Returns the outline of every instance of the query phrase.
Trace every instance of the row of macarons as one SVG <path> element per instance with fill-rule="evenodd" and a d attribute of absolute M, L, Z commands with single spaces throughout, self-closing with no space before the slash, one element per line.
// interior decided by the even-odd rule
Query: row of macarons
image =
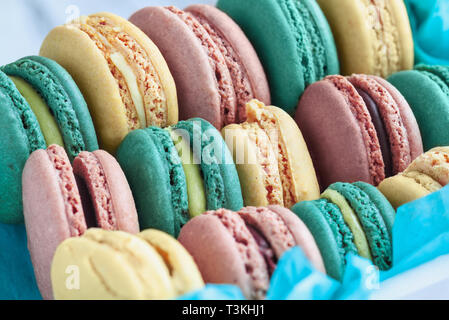
<path fill-rule="evenodd" d="M 434 149 L 417 157 L 404 172 L 383 181 L 378 188 L 366 183 L 334 183 L 321 194 L 313 165 L 302 137 L 293 119 L 279 108 L 266 106 L 255 100 L 247 104 L 247 122 L 227 128 L 233 133 L 226 137 L 226 127 L 222 136 L 218 130 L 205 120 L 199 118 L 180 122 L 175 126 L 163 129 L 157 127 L 135 130 L 126 137 L 117 152 L 117 159 L 105 151 L 82 152 L 71 162 L 64 148 L 55 145 L 33 152 L 26 163 L 22 179 L 23 208 L 29 248 L 36 278 L 43 298 L 52 298 L 51 265 L 55 250 L 65 239 L 82 236 L 89 228 L 101 228 L 107 230 L 119 230 L 133 234 L 149 228 L 161 230 L 180 240 L 194 258 L 206 282 L 227 283 L 237 275 L 212 271 L 219 268 L 211 262 L 225 265 L 228 270 L 242 269 L 236 263 L 251 263 L 242 257 L 237 258 L 249 240 L 244 239 L 229 212 L 251 212 L 250 233 L 261 248 L 259 252 L 267 263 L 261 265 L 272 272 L 276 262 L 287 249 L 297 245 L 301 246 L 312 261 L 322 260 L 315 266 L 338 280 L 342 277 L 346 253 L 354 253 L 371 260 L 384 271 L 392 265 L 392 228 L 394 223 L 395 207 L 437 191 L 449 181 L 449 149 L 443 147 Z M 274 206 L 291 208 L 297 216 L 283 219 L 301 227 L 286 227 L 279 223 L 280 219 L 265 209 Z M 240 283 L 251 278 L 251 273 L 230 282 L 241 286 L 248 297 L 262 297 L 248 290 L 249 284 Z M 220 217 L 225 228 L 219 229 L 217 223 L 203 223 L 203 212 L 211 212 Z M 229 146 L 243 155 L 242 162 L 232 155 Z M 291 237 L 286 230 L 298 228 Z M 213 252 L 218 252 L 216 259 L 209 259 Z M 73 297 L 69 291 L 60 297 Z M 266 280 L 263 288 L 268 289 Z M 255 225 L 259 231 L 252 230 Z"/>
<path fill-rule="evenodd" d="M 340 181 L 364 181 L 376 185 L 386 177 L 401 172 L 424 150 L 449 144 L 446 128 L 449 106 L 448 67 L 419 66 L 417 70 L 400 72 L 389 78 L 394 87 L 379 77 L 356 75 L 345 78 L 331 75 L 340 71 L 330 66 L 318 55 L 337 51 L 323 45 L 335 43 L 322 9 L 332 24 L 332 4 L 320 0 L 321 9 L 315 1 L 258 2 L 257 10 L 245 10 L 247 4 L 224 0 L 217 3 L 220 10 L 212 6 L 196 5 L 183 11 L 173 7 L 148 7 L 137 12 L 130 19 L 135 25 L 113 14 L 103 13 L 81 18 L 51 31 L 41 48 L 41 54 L 54 60 L 38 57 L 24 58 L 3 68 L 2 81 L 6 97 L 2 106 L 9 117 L 4 118 L 6 139 L 1 149 L 6 155 L 1 166 L 2 182 L 18 192 L 14 194 L 5 187 L 0 197 L 4 205 L 0 213 L 0 222 L 12 223 L 21 221 L 20 174 L 25 161 L 32 151 L 54 143 L 65 146 L 72 160 L 81 150 L 94 151 L 99 146 L 114 155 L 119 145 L 131 130 L 152 126 L 166 127 L 177 123 L 178 119 L 203 118 L 219 129 L 234 122 L 240 123 L 247 119 L 245 103 L 255 97 L 269 105 L 271 94 L 279 94 L 287 88 L 294 106 L 277 98 L 277 105 L 295 116 L 311 154 L 322 190 L 332 183 Z M 277 32 L 281 30 L 298 41 L 304 41 L 300 47 L 307 52 L 290 52 L 291 58 L 274 56 L 263 58 L 260 42 L 272 42 L 272 34 L 265 32 L 257 42 L 248 30 L 261 24 L 260 20 L 240 21 L 243 12 L 250 17 L 259 10 L 266 16 L 272 12 L 283 16 L 276 20 L 291 27 L 275 28 L 276 38 L 283 39 Z M 402 1 L 395 1 L 378 10 L 379 15 L 395 16 L 393 28 L 404 31 L 405 27 L 398 27 L 399 21 L 405 23 L 406 12 L 400 9 Z M 281 61 L 309 61 L 308 70 L 300 70 L 304 76 L 288 77 L 288 71 L 300 69 L 298 65 L 284 65 Z M 302 89 L 288 84 L 313 73 L 315 69 L 325 70 L 309 81 L 303 81 Z M 371 4 L 366 9 L 364 4 L 357 7 L 359 18 L 380 4 Z M 369 73 L 388 75 L 377 70 L 365 70 Z M 386 27 L 378 32 L 393 32 Z M 345 49 L 339 49 L 340 56 L 344 56 Z M 355 8 L 346 8 L 346 12 L 354 12 Z M 355 141 L 351 144 L 345 143 L 349 138 Z M 6 74 L 15 82 L 9 83 Z M 341 8 L 351 5 L 345 2 Z"/>

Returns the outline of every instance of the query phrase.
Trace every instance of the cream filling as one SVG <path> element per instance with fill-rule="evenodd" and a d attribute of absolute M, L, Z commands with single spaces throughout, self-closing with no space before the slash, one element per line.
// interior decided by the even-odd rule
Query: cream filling
<path fill-rule="evenodd" d="M 142 96 L 139 89 L 137 78 L 134 73 L 132 69 L 127 62 L 123 55 L 118 52 L 116 52 L 112 54 L 111 53 L 110 57 L 116 67 L 117 67 L 124 77 L 130 91 L 131 96 L 142 128 L 146 128 L 146 120 L 145 109 Z"/>

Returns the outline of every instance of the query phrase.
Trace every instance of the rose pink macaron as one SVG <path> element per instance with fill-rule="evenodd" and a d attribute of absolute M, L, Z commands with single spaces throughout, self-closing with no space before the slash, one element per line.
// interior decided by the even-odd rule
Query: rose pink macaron
<path fill-rule="evenodd" d="M 50 277 L 51 264 L 54 253 L 59 244 L 67 238 L 81 236 L 89 227 L 97 227 L 109 230 L 118 230 L 133 233 L 139 233 L 139 226 L 137 214 L 132 194 L 125 176 L 115 159 L 105 151 L 82 152 L 76 157 L 72 166 L 64 148 L 52 144 L 47 150 L 39 150 L 32 153 L 25 166 L 22 177 L 24 214 L 28 240 L 28 245 L 39 289 L 44 299 L 53 299 Z"/>
<path fill-rule="evenodd" d="M 196 117 L 200 117 L 207 120 L 219 129 L 229 124 L 245 122 L 246 118 L 245 104 L 255 98 L 267 104 L 271 102 L 269 87 L 264 70 L 255 50 L 238 25 L 228 16 L 217 8 L 207 5 L 193 5 L 183 10 L 173 7 L 147 7 L 135 13 L 129 20 L 141 29 L 152 39 L 161 51 L 169 66 L 175 80 L 178 92 L 180 112 L 180 119 L 185 120 Z"/>
<path fill-rule="evenodd" d="M 322 190 L 336 182 L 351 182 L 363 181 L 376 186 L 386 178 L 404 171 L 413 160 L 423 153 L 423 145 L 419 127 L 412 111 L 404 97 L 400 94 L 398 90 L 386 81 L 376 76 L 360 75 L 354 75 L 347 77 L 335 75 L 326 78 L 309 86 L 301 98 L 296 114 L 296 120 L 303 134 L 312 157 Z"/>
<path fill-rule="evenodd" d="M 271 276 L 275 270 L 277 262 L 286 251 L 296 246 L 300 246 L 315 267 L 324 273 L 324 264 L 320 252 L 312 235 L 303 222 L 293 213 L 289 210 L 278 206 L 271 206 L 267 208 L 246 207 L 237 212 L 222 209 L 206 213 L 193 219 L 184 226 L 178 239 L 194 258 L 206 283 L 229 284 L 238 285 L 246 297 L 250 299 L 263 299 L 268 289 Z"/>

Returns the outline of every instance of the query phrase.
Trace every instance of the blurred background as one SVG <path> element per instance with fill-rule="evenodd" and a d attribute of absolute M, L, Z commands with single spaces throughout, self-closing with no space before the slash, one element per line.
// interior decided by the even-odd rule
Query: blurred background
<path fill-rule="evenodd" d="M 183 8 L 191 4 L 196 4 L 201 3 L 215 5 L 216 0 L 0 0 L 0 19 L 3 27 L 0 35 L 2 42 L 0 53 L 0 66 L 14 61 L 24 56 L 38 54 L 41 44 L 45 37 L 52 28 L 72 20 L 80 15 L 86 15 L 102 11 L 108 11 L 119 15 L 127 19 L 136 11 L 146 6 L 163 5 L 161 6 L 174 5 L 180 8 Z"/>

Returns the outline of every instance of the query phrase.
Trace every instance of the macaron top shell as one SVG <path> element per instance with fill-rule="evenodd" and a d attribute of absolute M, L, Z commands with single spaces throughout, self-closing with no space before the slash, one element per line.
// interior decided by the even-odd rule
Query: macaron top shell
<path fill-rule="evenodd" d="M 449 144 L 449 134 L 444 129 L 449 121 L 449 86 L 448 67 L 444 66 L 430 66 L 420 65 L 411 71 L 404 71 L 393 74 L 387 80 L 397 88 L 408 102 L 418 122 L 422 135 L 425 152 L 435 147 Z"/>
<path fill-rule="evenodd" d="M 242 122 L 246 120 L 246 111 L 245 104 L 252 99 L 255 98 L 269 105 L 271 101 L 270 91 L 264 70 L 253 47 L 243 32 L 233 20 L 223 12 L 213 6 L 207 5 L 193 5 L 186 8 L 185 11 L 191 13 L 206 29 L 220 49 L 225 59 L 233 81 L 237 102 L 237 110 L 235 122 Z"/>
<path fill-rule="evenodd" d="M 21 195 L 22 185 L 21 173 L 29 156 L 33 151 L 46 147 L 45 140 L 40 130 L 38 121 L 26 101 L 17 90 L 13 83 L 4 73 L 0 71 L 0 109 L 2 116 L 0 119 L 0 134 L 3 137 L 0 142 L 0 148 L 2 155 L 0 158 L 0 200 L 2 204 L 0 208 L 0 222 L 13 224 L 23 222 L 22 197 Z"/>
<path fill-rule="evenodd" d="M 178 119 L 177 100 L 175 84 L 164 59 L 155 45 L 136 27 L 124 19 L 109 13 L 100 13 L 87 17 L 83 17 L 73 23 L 58 27 L 52 30 L 44 41 L 40 54 L 53 59 L 63 66 L 73 77 L 87 101 L 99 138 L 102 148 L 114 154 L 117 147 L 129 131 L 150 125 L 167 126 L 176 123 Z"/>

